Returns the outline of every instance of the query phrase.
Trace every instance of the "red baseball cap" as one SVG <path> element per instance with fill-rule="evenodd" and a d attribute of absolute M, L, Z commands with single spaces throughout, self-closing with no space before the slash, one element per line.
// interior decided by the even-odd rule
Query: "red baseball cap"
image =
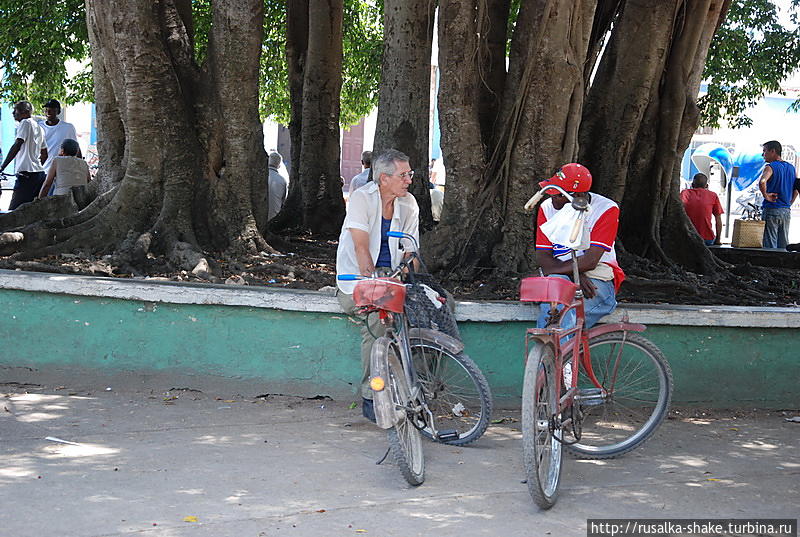
<path fill-rule="evenodd" d="M 563 165 L 550 179 L 538 183 L 541 188 L 553 185 L 558 186 L 568 192 L 586 192 L 590 190 L 592 183 L 592 176 L 587 167 L 577 163 L 571 163 Z"/>

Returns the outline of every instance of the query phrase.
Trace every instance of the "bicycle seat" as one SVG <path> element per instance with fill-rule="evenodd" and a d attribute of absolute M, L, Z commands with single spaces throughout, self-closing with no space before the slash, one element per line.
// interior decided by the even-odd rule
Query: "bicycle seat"
<path fill-rule="evenodd" d="M 529 277 L 521 280 L 520 287 L 520 301 L 527 302 L 553 302 L 564 305 L 569 305 L 573 302 L 577 288 L 576 284 L 566 279 L 554 277 Z"/>
<path fill-rule="evenodd" d="M 397 313 L 403 313 L 406 294 L 406 287 L 401 281 L 395 278 L 374 278 L 359 281 L 354 288 L 353 297 L 354 302 L 357 307 L 372 307 Z"/>

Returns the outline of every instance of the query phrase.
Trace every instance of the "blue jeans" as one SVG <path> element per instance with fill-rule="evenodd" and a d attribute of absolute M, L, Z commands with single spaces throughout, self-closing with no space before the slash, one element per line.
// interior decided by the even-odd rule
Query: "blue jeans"
<path fill-rule="evenodd" d="M 704 243 L 706 246 L 710 246 L 714 244 L 715 240 L 716 239 L 712 239 L 706 240 L 704 238 Z"/>
<path fill-rule="evenodd" d="M 766 222 L 763 238 L 763 248 L 773 248 L 786 249 L 788 242 L 788 234 L 791 216 L 790 212 L 790 208 L 764 208 L 762 219 Z"/>
<path fill-rule="evenodd" d="M 591 278 L 590 281 L 596 286 L 596 293 L 593 298 L 584 300 L 585 316 L 585 329 L 591 328 L 594 325 L 604 316 L 614 311 L 616 304 L 614 282 L 595 279 Z M 540 312 L 537 322 L 537 328 L 544 328 L 546 324 L 550 307 L 550 303 L 540 303 Z M 571 328 L 575 326 L 576 320 L 576 314 L 575 310 L 570 310 L 560 324 L 562 328 Z M 550 275 L 552 276 L 572 280 L 567 275 Z M 561 305 L 558 310 L 562 309 Z"/>

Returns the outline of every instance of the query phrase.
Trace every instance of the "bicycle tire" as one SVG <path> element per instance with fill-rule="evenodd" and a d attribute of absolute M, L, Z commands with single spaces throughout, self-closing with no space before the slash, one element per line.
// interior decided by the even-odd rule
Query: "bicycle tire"
<path fill-rule="evenodd" d="M 493 401 L 488 382 L 476 363 L 464 353 L 453 353 L 441 345 L 425 337 L 410 339 L 411 354 L 415 369 L 429 408 L 434 417 L 436 428 L 440 431 L 456 431 L 459 436 L 455 439 L 439 441 L 452 445 L 464 445 L 474 442 L 484 434 L 489 424 L 493 405 Z M 422 434 L 429 439 L 435 439 L 429 424 L 421 430 Z"/>
<path fill-rule="evenodd" d="M 673 391 L 673 382 L 671 368 L 658 347 L 638 333 L 612 332 L 590 339 L 589 343 L 593 371 L 599 383 L 610 395 L 603 396 L 581 368 L 578 380 L 579 393 L 581 397 L 578 406 L 583 417 L 581 438 L 578 443 L 567 446 L 567 450 L 578 458 L 595 459 L 606 459 L 618 457 L 641 445 L 651 437 L 667 415 Z M 616 381 L 612 384 L 614 365 L 618 360 Z M 570 353 L 564 363 L 572 363 Z"/>
<path fill-rule="evenodd" d="M 552 346 L 538 344 L 529 351 L 526 363 L 523 385 L 522 420 L 523 459 L 529 493 L 538 507 L 544 510 L 551 508 L 556 502 L 558 496 L 562 464 L 562 446 L 553 427 L 554 423 L 560 421 L 555 413 L 557 407 L 558 397 L 556 385 L 554 352 Z"/>
<path fill-rule="evenodd" d="M 387 437 L 394 460 L 404 478 L 410 485 L 417 486 L 424 482 L 425 464 L 420 432 L 405 414 L 395 426 L 387 429 Z M 388 381 L 391 385 L 395 408 L 408 408 L 411 392 L 396 347 L 392 341 L 387 338 L 379 338 L 374 344 L 387 345 L 388 369 Z"/>

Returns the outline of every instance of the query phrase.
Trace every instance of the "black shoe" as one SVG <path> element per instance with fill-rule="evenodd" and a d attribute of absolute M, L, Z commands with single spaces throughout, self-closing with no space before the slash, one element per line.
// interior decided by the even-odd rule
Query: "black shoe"
<path fill-rule="evenodd" d="M 362 398 L 362 415 L 366 418 L 376 424 L 376 417 L 375 417 L 373 400 L 364 398 Z"/>

